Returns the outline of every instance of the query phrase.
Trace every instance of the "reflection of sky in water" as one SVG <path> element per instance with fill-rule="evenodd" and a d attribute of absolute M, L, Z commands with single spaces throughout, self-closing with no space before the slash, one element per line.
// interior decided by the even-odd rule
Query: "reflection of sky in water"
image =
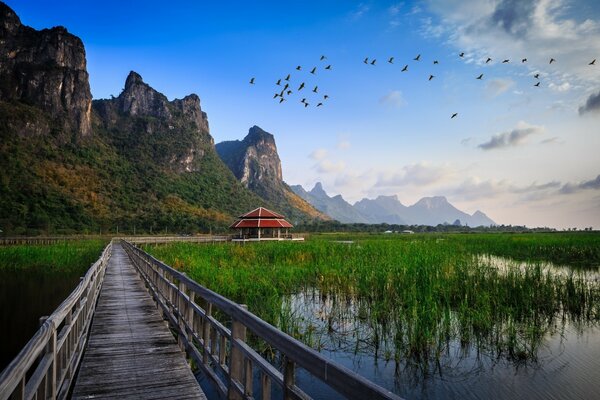
<path fill-rule="evenodd" d="M 351 295 L 326 296 L 313 289 L 292 295 L 284 301 L 283 314 L 288 316 L 288 321 L 294 321 L 296 329 L 305 335 L 305 341 L 324 355 L 384 387 L 407 398 L 460 398 L 541 399 L 582 399 L 597 398 L 600 388 L 600 327 L 576 324 L 556 318 L 552 327 L 542 326 L 543 340 L 538 344 L 535 359 L 528 361 L 512 361 L 494 351 L 488 343 L 478 346 L 475 342 L 463 347 L 458 340 L 451 340 L 444 345 L 439 361 L 431 364 L 427 372 L 418 366 L 402 360 L 394 361 L 394 346 L 392 338 L 385 336 L 388 331 L 384 329 L 381 335 L 376 358 L 373 333 L 366 316 L 365 305 Z M 334 399 L 338 396 L 318 381 L 300 370 L 298 377 L 299 385 L 315 398 Z M 524 270 L 532 265 L 492 256 L 481 256 L 479 262 L 505 272 L 513 268 Z M 567 267 L 555 266 L 549 263 L 540 263 L 543 272 L 568 277 L 573 270 Z M 597 282 L 600 275 L 597 270 L 576 270 L 575 275 L 581 274 L 587 282 Z"/>

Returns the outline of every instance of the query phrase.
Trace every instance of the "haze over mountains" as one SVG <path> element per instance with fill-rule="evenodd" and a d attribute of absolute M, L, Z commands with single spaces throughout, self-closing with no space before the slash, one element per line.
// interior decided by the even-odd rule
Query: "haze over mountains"
<path fill-rule="evenodd" d="M 406 206 L 401 203 L 396 195 L 390 196 L 379 196 L 374 199 L 363 199 L 352 205 L 344 200 L 341 195 L 331 197 L 327 195 L 321 183 L 317 183 L 312 190 L 307 191 L 300 185 L 290 186 L 296 193 L 317 208 L 340 222 L 349 223 L 383 223 L 405 225 L 428 225 L 449 224 L 464 225 L 472 227 L 497 225 L 496 223 L 479 210 L 470 215 L 458 209 L 448 202 L 445 197 L 439 196 L 423 198 L 411 206 Z"/>

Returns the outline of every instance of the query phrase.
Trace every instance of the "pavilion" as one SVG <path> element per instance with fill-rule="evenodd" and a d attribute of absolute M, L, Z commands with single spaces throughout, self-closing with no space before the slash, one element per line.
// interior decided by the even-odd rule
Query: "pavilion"
<path fill-rule="evenodd" d="M 303 240 L 303 238 L 297 238 L 292 236 L 288 230 L 294 226 L 287 221 L 284 216 L 262 207 L 260 207 L 238 217 L 239 219 L 232 224 L 229 228 L 238 230 L 237 234 L 233 235 L 232 241 L 250 241 L 273 240 Z"/>

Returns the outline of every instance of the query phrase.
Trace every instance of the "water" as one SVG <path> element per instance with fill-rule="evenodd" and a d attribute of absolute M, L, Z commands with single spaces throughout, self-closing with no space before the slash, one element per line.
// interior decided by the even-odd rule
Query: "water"
<path fill-rule="evenodd" d="M 283 300 L 283 313 L 305 337 L 304 341 L 327 357 L 407 399 L 525 399 L 600 399 L 600 326 L 598 321 L 579 321 L 559 316 L 550 321 L 545 320 L 531 321 L 527 327 L 539 331 L 542 335 L 523 346 L 530 352 L 508 355 L 505 346 L 502 351 L 486 338 L 479 342 L 475 340 L 468 344 L 461 343 L 458 339 L 449 339 L 442 344 L 439 359 L 420 364 L 412 360 L 395 359 L 393 339 L 386 337 L 385 327 L 378 344 L 374 346 L 373 331 L 368 320 L 360 317 L 364 304 L 350 295 L 325 296 L 314 289 L 309 289 Z M 338 399 L 339 395 L 305 372 L 299 371 L 297 380 L 300 387 L 317 399 Z M 544 263 L 540 264 L 543 272 L 565 277 L 575 273 L 589 283 L 597 283 L 600 275 L 597 267 L 584 270 Z M 514 268 L 527 269 L 527 264 L 499 257 L 482 256 L 479 261 L 504 272 Z M 451 312 L 450 320 L 457 324 L 457 315 Z"/>
<path fill-rule="evenodd" d="M 32 270 L 10 271 L 0 269 L 0 328 L 0 372 L 6 367 L 32 337 L 39 327 L 39 317 L 50 315 L 74 289 L 79 281 L 80 272 L 68 273 L 49 273 L 42 271 Z"/>

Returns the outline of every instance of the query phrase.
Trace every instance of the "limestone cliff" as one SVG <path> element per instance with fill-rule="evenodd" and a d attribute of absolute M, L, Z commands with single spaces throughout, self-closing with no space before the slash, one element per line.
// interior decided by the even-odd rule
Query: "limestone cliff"
<path fill-rule="evenodd" d="M 192 94 L 182 99 L 168 100 L 166 96 L 149 86 L 138 73 L 131 71 L 126 80 L 124 90 L 117 98 L 93 101 L 93 108 L 96 113 L 98 125 L 107 131 L 120 132 L 116 139 L 127 139 L 124 145 L 129 146 L 131 151 L 142 148 L 142 152 L 150 151 L 157 162 L 177 172 L 194 172 L 200 170 L 200 161 L 207 153 L 214 152 L 214 141 L 209 132 L 207 116 L 201 109 L 199 96 Z"/>
<path fill-rule="evenodd" d="M 18 16 L 5 4 L 0 1 L 0 101 L 16 101 L 37 107 L 49 115 L 52 120 L 48 123 L 41 121 L 31 121 L 18 129 L 18 133 L 25 135 L 50 133 L 52 127 L 65 137 L 75 134 L 75 138 L 85 137 L 91 134 L 91 95 L 86 64 L 85 50 L 81 40 L 67 31 L 64 27 L 56 27 L 39 31 L 22 24 Z"/>
<path fill-rule="evenodd" d="M 244 140 L 227 141 L 216 144 L 216 149 L 220 157 L 243 185 L 279 208 L 275 211 L 281 212 L 293 218 L 306 214 L 313 218 L 322 219 L 330 219 L 329 217 L 317 210 L 306 201 L 294 193 L 287 184 L 283 181 L 281 163 L 277 150 L 274 136 L 257 126 L 252 126 Z"/>

